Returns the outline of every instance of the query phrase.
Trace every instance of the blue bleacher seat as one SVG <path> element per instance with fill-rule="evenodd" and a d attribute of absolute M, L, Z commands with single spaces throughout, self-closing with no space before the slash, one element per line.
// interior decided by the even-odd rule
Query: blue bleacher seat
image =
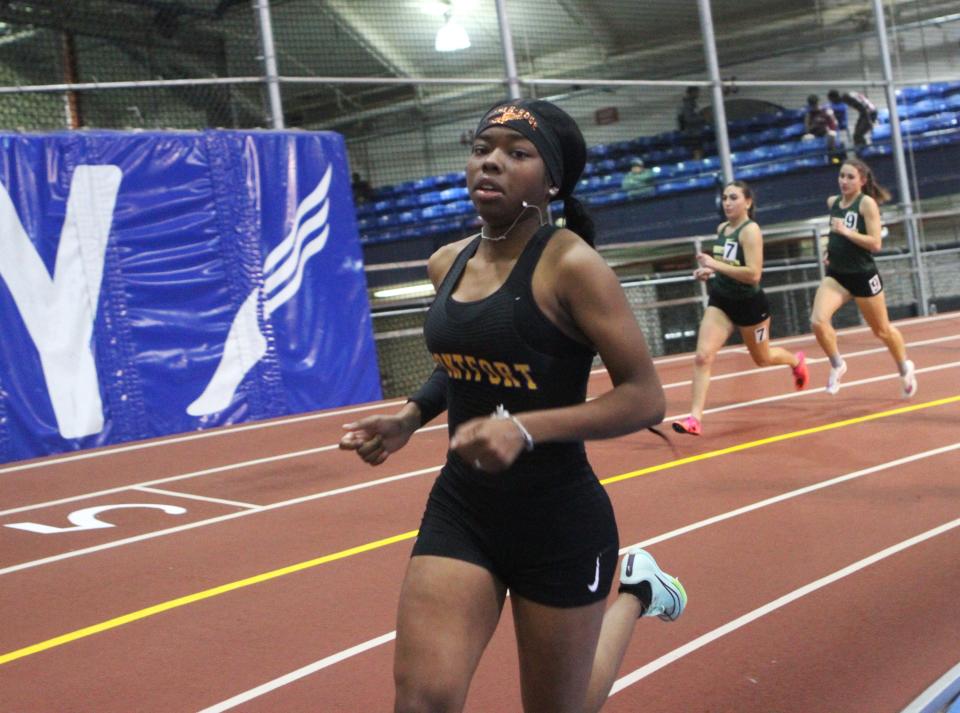
<path fill-rule="evenodd" d="M 410 194 L 414 194 L 418 192 L 416 186 L 416 181 L 411 180 L 396 185 L 395 189 L 396 195 Z"/>
<path fill-rule="evenodd" d="M 441 191 L 427 191 L 429 192 L 422 193 L 416 196 L 418 204 L 421 206 L 432 205 L 443 202 L 441 198 Z"/>
<path fill-rule="evenodd" d="M 400 228 L 397 238 L 401 239 L 413 239 L 419 237 L 422 233 L 422 226 L 409 224 Z"/>
<path fill-rule="evenodd" d="M 926 117 L 916 117 L 918 118 L 906 119 L 900 122 L 901 134 L 916 134 L 923 133 L 930 129 L 930 120 Z"/>
<path fill-rule="evenodd" d="M 609 205 L 624 202 L 627 200 L 627 194 L 623 191 L 613 191 L 613 192 L 597 194 L 584 198 L 588 205 L 593 206 Z"/>
<path fill-rule="evenodd" d="M 445 189 L 440 192 L 440 197 L 442 202 L 448 202 L 465 199 L 469 196 L 469 190 L 464 186 L 458 186 Z"/>
<path fill-rule="evenodd" d="M 926 131 L 941 130 L 955 128 L 960 124 L 960 118 L 955 114 L 951 112 L 945 112 L 930 117 L 926 117 L 928 124 Z"/>
<path fill-rule="evenodd" d="M 872 156 L 883 155 L 889 155 L 892 151 L 891 143 L 887 142 L 888 143 L 875 143 L 861 150 L 860 155 L 865 158 L 868 158 Z"/>
<path fill-rule="evenodd" d="M 704 176 L 698 176 L 657 184 L 655 192 L 657 195 L 707 188 L 716 184 L 716 177 L 712 175 L 706 175 Z"/>
<path fill-rule="evenodd" d="M 806 130 L 802 122 L 800 123 L 795 123 L 784 126 L 780 130 L 780 134 L 781 139 L 788 139 L 800 137 L 804 134 Z"/>
<path fill-rule="evenodd" d="M 434 235 L 452 232 L 461 228 L 461 222 L 458 220 L 444 220 L 442 221 L 434 221 L 421 226 L 421 235 Z"/>
<path fill-rule="evenodd" d="M 379 188 L 377 202 L 356 204 L 357 223 L 362 244 L 413 238 L 417 236 L 473 231 L 480 224 L 467 190 L 463 170 Z M 591 157 L 576 190 L 590 206 L 606 206 L 630 200 L 620 187 L 623 176 L 634 156 L 641 156 L 657 177 L 650 195 L 661 195 L 715 187 L 721 159 L 709 151 L 704 159 L 692 160 L 677 131 L 658 134 L 591 147 Z M 738 178 L 754 180 L 768 176 L 828 165 L 830 159 L 824 138 L 802 141 L 804 110 L 798 108 L 729 122 L 731 159 Z M 897 108 L 903 132 L 912 151 L 930 150 L 948 143 L 960 142 L 960 81 L 903 88 Z M 862 156 L 889 155 L 891 148 L 888 110 L 882 108 L 872 136 L 874 143 L 860 151 Z M 555 215 L 562 215 L 563 204 L 555 201 L 550 208 Z M 715 149 L 714 141 L 704 141 Z"/>
<path fill-rule="evenodd" d="M 960 142 L 960 130 L 956 130 L 954 131 L 946 132 L 939 137 L 941 145 L 956 143 Z"/>
<path fill-rule="evenodd" d="M 908 103 L 912 103 L 920 101 L 930 96 L 930 87 L 926 84 L 915 86 L 907 86 L 895 91 L 899 105 L 901 99 Z"/>
<path fill-rule="evenodd" d="M 656 179 L 661 180 L 670 179 L 677 175 L 677 164 L 662 164 L 664 165 L 655 166 L 652 170 Z"/>
<path fill-rule="evenodd" d="M 432 190 L 438 185 L 439 177 L 437 176 L 428 176 L 423 178 L 413 181 L 413 190 L 418 193 L 420 192 Z"/>
<path fill-rule="evenodd" d="M 462 200 L 458 201 L 455 201 L 451 203 L 444 204 L 446 215 L 466 215 L 474 211 L 474 206 L 470 200 Z"/>
<path fill-rule="evenodd" d="M 418 197 L 414 195 L 403 195 L 397 197 L 394 202 L 394 207 L 400 209 L 409 209 L 419 206 Z"/>
<path fill-rule="evenodd" d="M 420 216 L 421 220 L 431 220 L 435 218 L 439 218 L 447 214 L 446 211 L 445 206 L 441 204 L 435 204 L 423 208 L 420 212 Z"/>

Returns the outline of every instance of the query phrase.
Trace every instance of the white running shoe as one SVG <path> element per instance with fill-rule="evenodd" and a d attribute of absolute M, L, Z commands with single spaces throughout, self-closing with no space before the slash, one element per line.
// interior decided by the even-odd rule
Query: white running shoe
<path fill-rule="evenodd" d="M 644 550 L 636 547 L 629 550 L 622 560 L 619 591 L 631 593 L 646 604 L 646 599 L 643 584 L 649 584 L 649 604 L 641 616 L 656 616 L 665 621 L 675 621 L 684 611 L 687 601 L 687 595 L 679 580 L 661 570 L 652 556 Z"/>
<path fill-rule="evenodd" d="M 834 395 L 840 390 L 840 380 L 847 371 L 847 365 L 845 361 L 842 361 L 840 366 L 835 368 L 831 367 L 825 391 L 829 394 Z"/>
<path fill-rule="evenodd" d="M 902 394 L 903 398 L 912 398 L 917 392 L 918 386 L 915 371 L 915 364 L 910 360 L 905 361 L 906 373 L 901 376 L 902 386 Z"/>

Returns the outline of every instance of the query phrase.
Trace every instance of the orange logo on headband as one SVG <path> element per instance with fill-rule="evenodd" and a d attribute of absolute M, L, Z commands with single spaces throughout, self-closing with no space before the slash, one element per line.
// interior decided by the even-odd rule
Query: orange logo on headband
<path fill-rule="evenodd" d="M 521 120 L 526 120 L 533 129 L 537 129 L 538 124 L 536 118 L 527 110 L 511 105 L 498 110 L 499 115 L 490 119 L 490 123 L 500 124 L 504 124 L 510 121 Z"/>

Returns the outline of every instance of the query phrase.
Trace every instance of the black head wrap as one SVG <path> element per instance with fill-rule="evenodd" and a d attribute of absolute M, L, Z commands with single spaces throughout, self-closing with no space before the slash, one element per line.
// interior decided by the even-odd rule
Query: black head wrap
<path fill-rule="evenodd" d="M 575 121 L 564 111 L 550 102 L 539 100 L 520 99 L 499 103 L 489 110 L 480 121 L 475 133 L 478 136 L 491 126 L 504 126 L 520 133 L 533 143 L 544 160 L 551 183 L 559 189 L 558 198 L 565 198 L 571 194 L 583 170 L 586 159 L 586 148 L 584 139 Z"/>
<path fill-rule="evenodd" d="M 585 166 L 587 154 L 584 138 L 574 119 L 561 108 L 546 100 L 518 99 L 499 103 L 487 111 L 479 123 L 475 132 L 476 137 L 492 126 L 502 126 L 516 131 L 532 142 L 544 161 L 551 184 L 559 189 L 556 198 L 564 201 L 564 210 L 568 226 L 593 245 L 593 224 L 581 204 L 572 195 Z"/>

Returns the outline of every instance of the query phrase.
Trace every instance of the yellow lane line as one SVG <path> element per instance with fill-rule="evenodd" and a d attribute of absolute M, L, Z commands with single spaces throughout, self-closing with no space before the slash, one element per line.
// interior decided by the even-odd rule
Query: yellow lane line
<path fill-rule="evenodd" d="M 960 395 L 954 396 L 923 403 L 911 405 L 858 417 L 760 439 L 656 465 L 603 479 L 599 482 L 605 485 L 680 466 L 795 438 L 889 417 L 953 403 L 960 401 Z"/>
<path fill-rule="evenodd" d="M 0 665 L 83 638 L 167 611 L 259 583 L 373 550 L 416 537 L 418 531 L 414 530 L 271 571 L 171 600 L 68 633 L 0 656 Z"/>
<path fill-rule="evenodd" d="M 415 530 L 382 539 L 226 584 L 155 605 L 19 649 L 0 655 L 0 666 L 7 663 L 170 610 L 263 582 L 415 538 L 419 531 Z M 765 445 L 857 424 L 926 409 L 960 402 L 960 395 L 918 404 L 914 404 L 872 414 L 778 435 L 671 461 L 604 479 L 600 482 L 605 485 Z"/>

